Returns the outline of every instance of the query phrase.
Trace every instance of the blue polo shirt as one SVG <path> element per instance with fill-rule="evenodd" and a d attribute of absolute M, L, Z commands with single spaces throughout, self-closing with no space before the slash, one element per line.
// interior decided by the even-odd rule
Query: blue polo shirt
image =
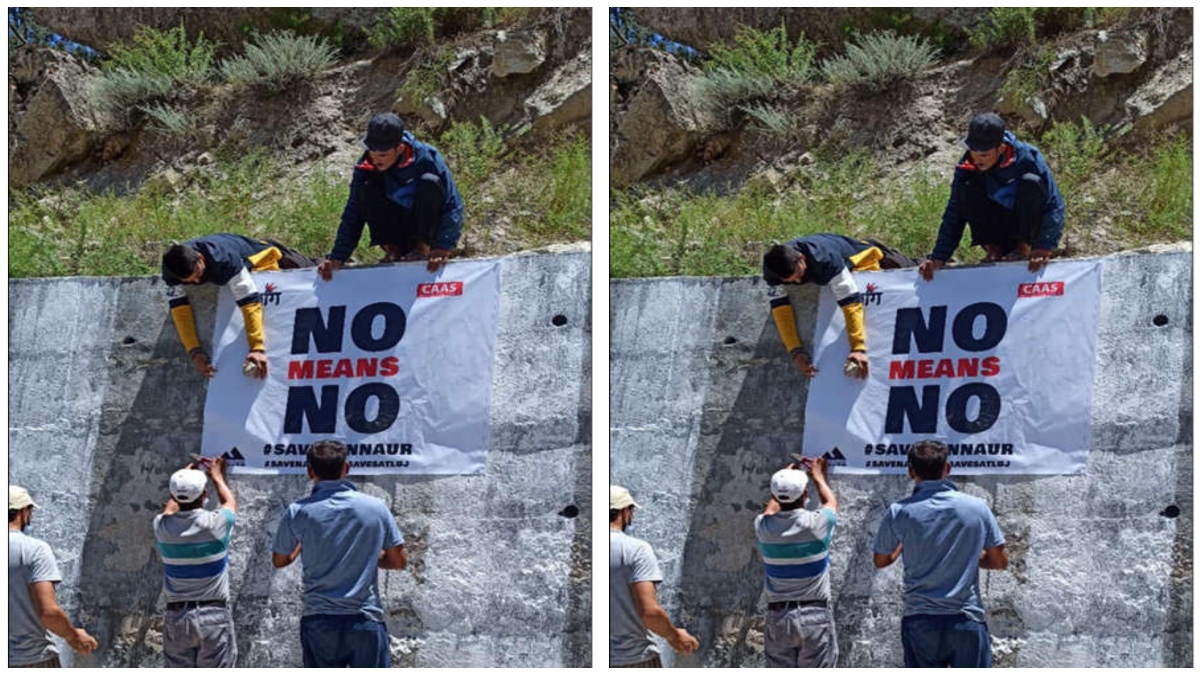
<path fill-rule="evenodd" d="M 954 484 L 946 480 L 917 482 L 912 495 L 891 505 L 882 520 L 874 543 L 874 553 L 891 554 L 898 543 L 903 545 L 901 557 L 904 565 L 905 615 L 965 615 L 972 620 L 984 622 L 985 614 L 979 589 L 979 558 L 984 549 L 1002 545 L 1005 541 L 995 518 L 986 503 L 979 499 L 959 492 Z"/>
<path fill-rule="evenodd" d="M 380 499 L 359 493 L 348 480 L 323 480 L 316 483 L 310 496 L 290 505 L 282 518 L 273 543 L 273 553 L 289 555 L 300 543 L 304 600 L 303 616 L 318 615 L 363 615 L 375 621 L 384 622 L 384 613 L 378 590 L 378 557 L 383 549 L 403 544 L 404 540 L 387 505 Z"/>

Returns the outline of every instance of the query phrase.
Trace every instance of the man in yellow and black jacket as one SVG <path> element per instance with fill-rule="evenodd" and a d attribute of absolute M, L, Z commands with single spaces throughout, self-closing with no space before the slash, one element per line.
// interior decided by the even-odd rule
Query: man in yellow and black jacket
<path fill-rule="evenodd" d="M 216 371 L 198 339 L 193 312 L 186 291 L 178 286 L 210 283 L 228 287 L 242 312 L 249 349 L 247 361 L 255 364 L 257 377 L 264 378 L 267 372 L 261 298 L 250 272 L 290 269 L 316 266 L 314 261 L 276 242 L 254 239 L 231 233 L 221 233 L 200 237 L 171 247 L 162 255 L 162 277 L 168 286 L 168 300 L 171 316 L 183 345 L 191 357 L 194 365 L 204 376 L 211 377 Z"/>
<path fill-rule="evenodd" d="M 869 374 L 862 298 L 851 272 L 872 271 L 916 266 L 917 262 L 878 242 L 856 239 L 832 233 L 820 233 L 799 238 L 774 246 L 765 253 L 763 259 L 763 278 L 772 288 L 770 302 L 772 315 L 784 344 L 797 367 L 808 378 L 818 373 L 810 356 L 802 347 L 788 295 L 778 285 L 811 283 L 830 287 L 844 315 L 850 350 L 847 362 L 853 362 L 855 377 L 864 378 Z"/>

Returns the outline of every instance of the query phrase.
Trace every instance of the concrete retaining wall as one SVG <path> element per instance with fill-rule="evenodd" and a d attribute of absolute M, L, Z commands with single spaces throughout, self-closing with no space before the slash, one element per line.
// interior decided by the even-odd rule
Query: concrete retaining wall
<path fill-rule="evenodd" d="M 485 475 L 445 477 L 358 477 L 358 486 L 390 503 L 408 544 L 409 569 L 380 573 L 394 662 L 404 666 L 587 666 L 591 659 L 590 555 L 590 254 L 573 253 L 503 257 L 501 307 L 494 376 L 490 447 Z M 58 596 L 74 620 L 97 636 L 101 647 L 93 656 L 74 658 L 64 646 L 65 662 L 89 666 L 161 666 L 161 566 L 154 551 L 151 521 L 166 499 L 166 479 L 199 448 L 206 385 L 185 356 L 168 316 L 161 282 L 152 278 L 71 278 L 10 281 L 9 480 L 29 488 L 40 505 L 29 533 L 51 542 L 65 577 Z M 239 501 L 239 523 L 231 544 L 231 587 L 241 667 L 301 666 L 298 626 L 301 609 L 300 564 L 276 572 L 270 564 L 270 543 L 282 508 L 308 493 L 309 485 L 301 476 L 257 477 L 235 475 L 230 481 Z M 210 336 L 217 289 L 209 288 L 195 304 L 201 336 Z"/>
<path fill-rule="evenodd" d="M 997 666 L 1192 666 L 1192 259 L 1190 246 L 1161 252 L 1123 255 L 1103 259 L 1103 292 L 1090 452 L 1086 476 L 957 477 L 960 487 L 990 503 L 1009 542 L 1010 569 L 981 575 Z M 675 278 L 614 282 L 611 303 L 611 482 L 628 486 L 642 506 L 630 532 L 653 543 L 666 577 L 658 592 L 673 619 L 697 635 L 702 648 L 692 657 L 676 658 L 664 644 L 665 663 L 688 666 L 762 666 L 762 566 L 755 553 L 752 522 L 768 495 L 769 477 L 800 447 L 808 386 L 786 356 L 768 313 L 765 283 L 753 278 Z M 835 475 L 831 481 L 840 501 L 840 523 L 832 545 L 831 574 L 841 667 L 901 666 L 902 563 L 877 572 L 871 562 L 871 544 L 883 509 L 911 489 L 907 478 Z M 798 320 L 810 343 L 816 314 L 817 288 L 792 290 Z"/>

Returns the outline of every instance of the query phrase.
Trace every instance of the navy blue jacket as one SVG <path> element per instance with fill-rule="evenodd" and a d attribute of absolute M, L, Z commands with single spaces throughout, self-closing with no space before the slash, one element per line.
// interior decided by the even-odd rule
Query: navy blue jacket
<path fill-rule="evenodd" d="M 401 140 L 412 148 L 411 161 L 401 160 L 385 172 L 385 192 L 388 199 L 407 209 L 412 209 L 419 178 L 427 173 L 439 176 L 446 192 L 440 225 L 432 246 L 449 250 L 455 248 L 461 235 L 463 223 L 463 202 L 455 183 L 439 151 L 434 147 L 416 140 L 407 130 Z M 330 259 L 342 261 L 348 260 L 360 240 L 366 220 L 357 202 L 367 191 L 359 189 L 363 181 L 378 170 L 367 161 L 365 152 L 363 158 L 354 169 L 349 196 L 343 212 Z"/>
<path fill-rule="evenodd" d="M 1065 203 L 1052 174 L 1042 154 L 1036 147 L 1017 140 L 1011 131 L 1005 131 L 1004 141 L 1013 151 L 1002 159 L 998 164 L 984 174 L 986 191 L 990 199 L 1008 209 L 1012 209 L 1021 177 L 1030 173 L 1040 176 L 1046 191 L 1041 227 L 1034 247 L 1052 250 L 1056 248 L 1063 233 L 1065 209 Z M 956 167 L 950 193 L 931 259 L 945 261 L 950 258 L 960 243 L 966 221 L 958 206 L 963 184 L 970 175 L 979 173 L 967 152 Z"/>

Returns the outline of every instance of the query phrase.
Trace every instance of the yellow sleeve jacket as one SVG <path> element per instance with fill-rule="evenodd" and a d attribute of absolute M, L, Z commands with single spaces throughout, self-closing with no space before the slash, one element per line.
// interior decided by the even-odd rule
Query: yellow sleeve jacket
<path fill-rule="evenodd" d="M 862 299 L 851 272 L 879 270 L 883 252 L 872 243 L 834 234 L 815 234 L 789 241 L 787 245 L 797 250 L 804 259 L 806 269 L 799 283 L 812 283 L 829 287 L 843 313 L 851 351 L 866 350 L 866 340 Z M 793 309 L 786 293 L 774 293 L 770 301 L 771 313 L 785 347 L 790 352 L 801 347 Z M 769 285 L 776 286 L 786 283 L 764 267 L 763 276 Z"/>
<path fill-rule="evenodd" d="M 267 242 L 232 234 L 216 234 L 192 240 L 184 244 L 199 252 L 205 262 L 205 270 L 199 283 L 212 283 L 229 288 L 242 313 L 250 352 L 265 349 L 261 298 L 249 272 L 278 270 L 281 253 L 278 248 Z M 170 314 L 184 348 L 190 353 L 200 348 L 193 312 L 185 290 L 175 288 L 183 283 L 164 269 L 163 277 L 168 285 L 168 302 Z"/>

